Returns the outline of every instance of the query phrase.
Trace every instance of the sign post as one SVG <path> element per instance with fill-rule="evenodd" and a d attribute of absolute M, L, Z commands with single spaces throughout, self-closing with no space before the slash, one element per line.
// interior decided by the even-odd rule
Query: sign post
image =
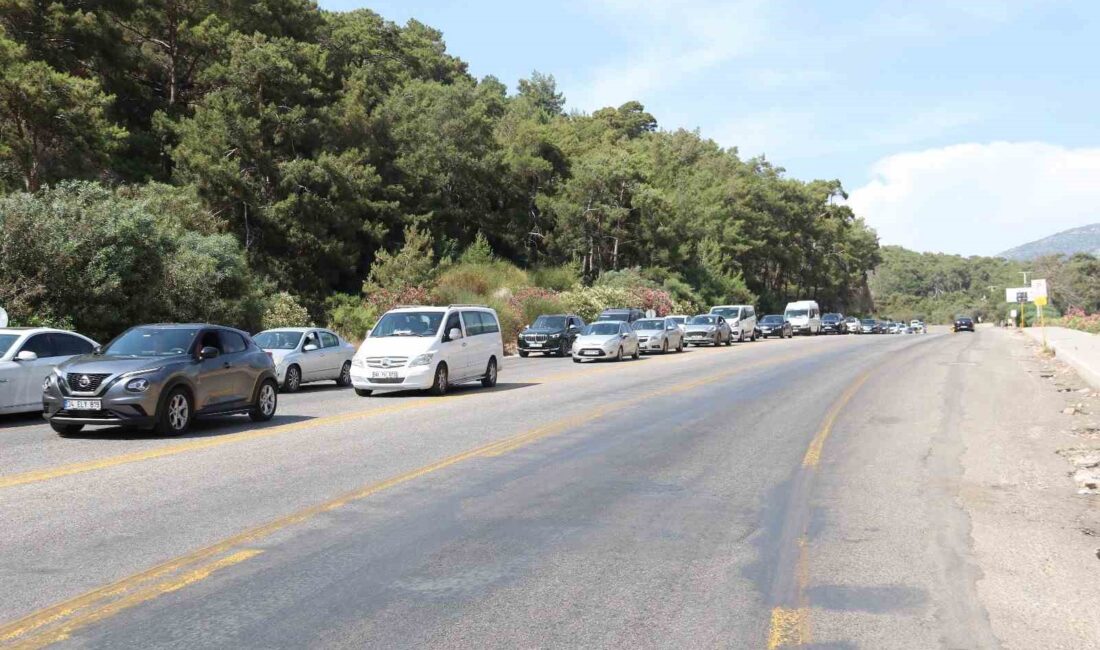
<path fill-rule="evenodd" d="M 1045 333 L 1045 319 L 1044 308 L 1047 304 L 1048 300 L 1047 289 L 1047 281 L 1044 279 L 1033 279 L 1031 283 L 1029 295 L 1036 306 L 1042 332 L 1043 346 L 1045 351 L 1047 344 Z"/>
<path fill-rule="evenodd" d="M 0 327 L 7 327 L 9 322 L 7 312 L 0 306 Z"/>

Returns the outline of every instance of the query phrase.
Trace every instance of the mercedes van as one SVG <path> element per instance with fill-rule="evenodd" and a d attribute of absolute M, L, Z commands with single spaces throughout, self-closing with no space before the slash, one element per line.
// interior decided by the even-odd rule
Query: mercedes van
<path fill-rule="evenodd" d="M 821 317 L 820 308 L 816 302 L 811 300 L 805 300 L 788 303 L 784 312 L 785 318 L 791 323 L 794 333 L 806 335 L 816 335 L 821 333 Z"/>

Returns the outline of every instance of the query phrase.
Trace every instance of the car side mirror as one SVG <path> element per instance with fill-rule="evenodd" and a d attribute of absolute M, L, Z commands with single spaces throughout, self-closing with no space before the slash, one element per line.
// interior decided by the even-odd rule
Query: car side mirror
<path fill-rule="evenodd" d="M 452 328 L 447 332 L 448 340 L 454 341 L 460 339 L 463 337 L 461 330 L 458 328 Z"/>
<path fill-rule="evenodd" d="M 18 353 L 15 358 L 16 361 L 22 361 L 26 362 L 38 360 L 38 356 L 34 351 L 25 350 Z"/>
<path fill-rule="evenodd" d="M 104 350 L 103 346 L 101 345 L 97 345 L 92 348 L 92 353 L 98 355 L 102 355 Z"/>
<path fill-rule="evenodd" d="M 220 354 L 220 352 L 217 348 L 210 346 L 202 347 L 199 354 L 200 359 L 205 360 L 217 358 Z"/>
<path fill-rule="evenodd" d="M 304 352 L 310 352 L 318 350 L 318 346 L 314 344 L 311 343 L 304 346 L 303 349 Z"/>

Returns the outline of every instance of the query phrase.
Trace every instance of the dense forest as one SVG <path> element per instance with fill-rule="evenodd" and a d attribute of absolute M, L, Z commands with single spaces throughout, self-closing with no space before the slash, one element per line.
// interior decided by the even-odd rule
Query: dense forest
<path fill-rule="evenodd" d="M 463 61 L 447 51 L 441 32 L 415 21 L 399 26 L 370 11 L 325 12 L 308 0 L 114 0 L 105 2 L 10 0 L 0 4 L 0 300 L 16 322 L 68 325 L 105 339 L 133 323 L 156 320 L 212 320 L 248 328 L 312 321 L 332 323 L 350 336 L 360 336 L 378 312 L 399 301 L 475 299 L 493 303 L 515 327 L 541 309 L 573 309 L 586 314 L 623 299 L 663 311 L 696 309 L 715 302 L 754 301 L 769 312 L 796 298 L 816 298 L 825 308 L 866 313 L 873 309 L 867 278 L 883 257 L 875 233 L 844 204 L 845 191 L 837 180 L 798 181 L 764 158 L 745 159 L 695 132 L 661 129 L 657 118 L 635 101 L 586 113 L 569 110 L 551 75 L 534 72 L 511 89 L 492 77 L 474 79 Z M 924 299 L 929 286 L 892 278 L 890 267 L 875 276 L 892 310 L 918 306 L 888 297 L 901 292 Z M 1012 274 L 991 264 L 988 274 L 968 281 L 965 295 L 975 299 L 980 285 Z"/>
<path fill-rule="evenodd" d="M 474 79 L 461 59 L 447 52 L 441 33 L 414 20 L 401 27 L 368 10 L 325 12 L 306 0 L 54 2 L 12 0 L 0 6 L 0 301 L 20 320 L 63 321 L 106 335 L 135 320 L 213 318 L 255 328 L 271 300 L 297 303 L 317 321 L 369 294 L 372 265 L 406 245 L 408 236 L 427 238 L 436 268 L 454 264 L 481 236 L 495 260 L 506 261 L 538 278 L 541 269 L 570 269 L 580 286 L 592 286 L 613 271 L 680 298 L 681 303 L 755 299 L 771 309 L 798 295 L 841 307 L 866 297 L 865 275 L 879 262 L 876 236 L 839 201 L 845 193 L 838 181 L 799 181 L 761 157 L 747 160 L 692 131 L 665 131 L 638 101 L 585 113 L 569 112 L 552 76 L 534 72 L 511 90 L 493 77 Z"/>

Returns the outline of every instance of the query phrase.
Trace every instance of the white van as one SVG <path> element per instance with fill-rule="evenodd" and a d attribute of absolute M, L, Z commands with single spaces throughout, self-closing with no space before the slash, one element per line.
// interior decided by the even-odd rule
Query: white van
<path fill-rule="evenodd" d="M 436 395 L 444 395 L 450 386 L 479 380 L 485 388 L 495 386 L 504 352 L 498 316 L 493 309 L 478 305 L 450 305 L 446 306 L 405 306 L 394 309 L 384 314 L 357 351 L 352 363 L 351 380 L 358 396 L 369 396 L 375 391 L 411 390 L 427 390 Z"/>
<path fill-rule="evenodd" d="M 817 302 L 810 300 L 789 302 L 784 311 L 784 318 L 791 323 L 794 334 L 817 335 L 821 333 L 821 313 Z"/>
<path fill-rule="evenodd" d="M 757 340 L 757 319 L 754 307 L 750 305 L 719 305 L 711 308 L 709 313 L 722 316 L 730 326 L 732 340 L 742 342 L 746 340 L 753 341 Z"/>

